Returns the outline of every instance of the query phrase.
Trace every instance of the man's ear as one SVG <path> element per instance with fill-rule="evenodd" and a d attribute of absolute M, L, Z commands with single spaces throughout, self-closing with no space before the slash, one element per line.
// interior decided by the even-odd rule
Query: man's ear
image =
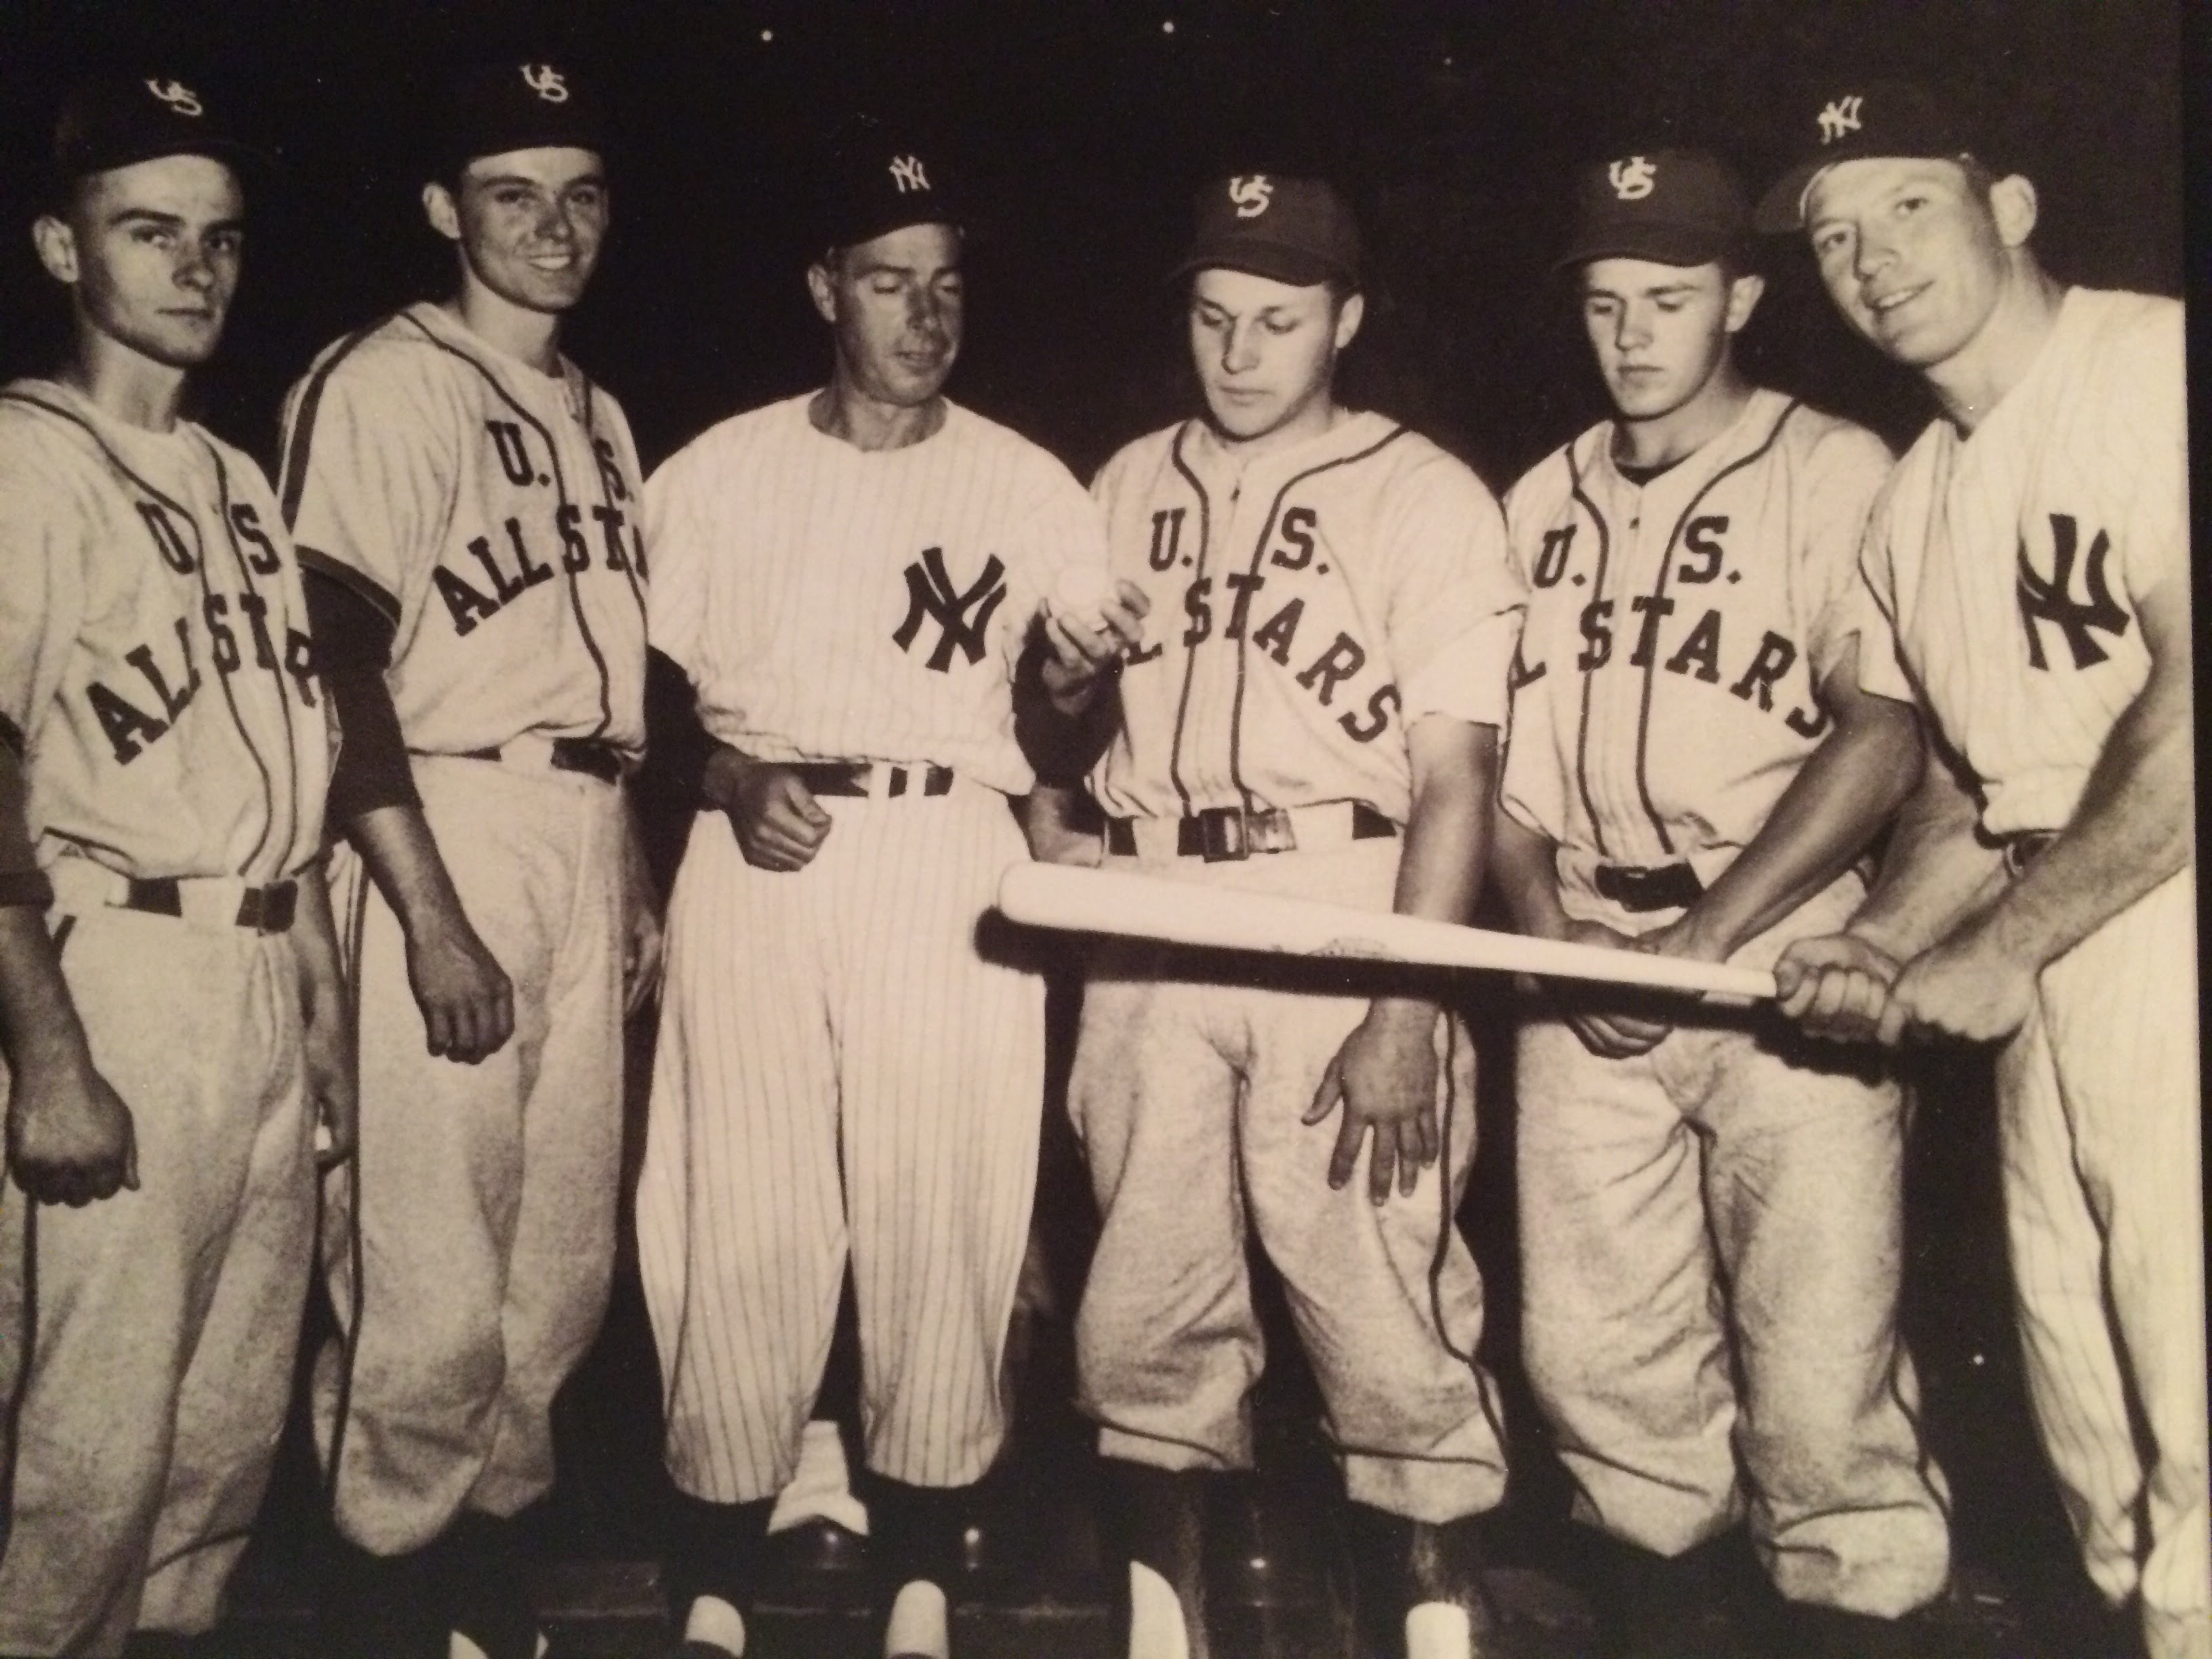
<path fill-rule="evenodd" d="M 2039 205 L 2034 185 L 2024 176 L 2011 173 L 1994 182 L 1989 189 L 1990 209 L 2002 243 L 2009 249 L 2026 245 L 2038 222 Z"/>
<path fill-rule="evenodd" d="M 1356 292 L 1347 297 L 1339 307 L 1334 326 L 1334 348 L 1339 353 L 1346 349 L 1356 337 L 1364 320 L 1364 295 Z"/>
<path fill-rule="evenodd" d="M 1730 336 L 1738 333 L 1748 324 L 1765 291 L 1765 279 L 1758 274 L 1746 273 L 1729 281 L 1724 313 L 1724 328 Z"/>
<path fill-rule="evenodd" d="M 56 214 L 45 214 L 35 220 L 32 227 L 33 240 L 40 261 L 49 275 L 58 281 L 73 287 L 80 278 L 80 264 L 73 228 Z"/>
<path fill-rule="evenodd" d="M 806 283 L 812 304 L 823 320 L 833 325 L 838 320 L 838 302 L 834 277 L 824 263 L 817 261 L 809 266 L 806 274 Z"/>
<path fill-rule="evenodd" d="M 451 190 L 442 183 L 434 181 L 424 185 L 421 198 L 426 218 L 432 228 L 447 240 L 457 243 L 463 240 L 458 204 Z"/>

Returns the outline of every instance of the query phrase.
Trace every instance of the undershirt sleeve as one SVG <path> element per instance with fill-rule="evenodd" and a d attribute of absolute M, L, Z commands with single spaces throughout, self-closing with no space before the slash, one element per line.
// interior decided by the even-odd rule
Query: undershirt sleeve
<path fill-rule="evenodd" d="M 343 738 L 331 781 L 325 814 L 334 829 L 342 831 L 367 812 L 391 805 L 420 806 L 396 710 L 385 677 L 395 631 L 392 620 L 358 589 L 313 567 L 302 567 L 302 586 L 325 683 L 337 712 Z"/>

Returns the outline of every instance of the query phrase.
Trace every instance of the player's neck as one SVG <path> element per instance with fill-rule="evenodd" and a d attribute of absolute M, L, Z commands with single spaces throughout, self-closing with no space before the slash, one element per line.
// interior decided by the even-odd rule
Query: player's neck
<path fill-rule="evenodd" d="M 1924 371 L 1926 378 L 1946 416 L 1963 431 L 1971 434 L 2012 388 L 2026 377 L 2057 324 L 2066 288 L 2051 277 L 2030 255 L 2016 255 L 1998 300 L 1981 327 L 1962 349 Z"/>
<path fill-rule="evenodd" d="M 1212 423 L 1214 436 L 1222 452 L 1241 464 L 1307 442 L 1330 431 L 1350 413 L 1334 400 L 1333 391 L 1325 390 L 1286 420 L 1259 434 L 1243 438 L 1233 435 L 1218 421 Z"/>
<path fill-rule="evenodd" d="M 442 309 L 468 331 L 506 355 L 548 375 L 557 374 L 561 369 L 559 349 L 561 315 L 519 307 L 465 276 L 459 293 L 443 305 Z"/>
<path fill-rule="evenodd" d="M 1724 359 L 1694 396 L 1667 414 L 1641 422 L 1616 417 L 1613 453 L 1615 461 L 1639 471 L 1662 471 L 1690 456 L 1727 430 L 1741 416 L 1756 388 L 1735 368 L 1732 360 Z"/>
<path fill-rule="evenodd" d="M 808 414 L 811 423 L 818 430 L 865 452 L 890 451 L 925 441 L 942 428 L 945 418 L 945 399 L 939 394 L 915 405 L 894 404 L 869 396 L 840 374 L 809 403 Z"/>
<path fill-rule="evenodd" d="M 159 433 L 170 432 L 175 425 L 187 380 L 185 370 L 159 362 L 87 325 L 80 325 L 76 351 L 57 378 L 84 396 L 98 410 L 121 423 Z"/>

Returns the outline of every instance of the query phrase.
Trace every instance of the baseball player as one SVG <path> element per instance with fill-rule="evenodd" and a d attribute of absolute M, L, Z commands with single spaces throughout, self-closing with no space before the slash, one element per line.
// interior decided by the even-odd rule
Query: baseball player
<path fill-rule="evenodd" d="M 1038 1142 L 1043 1063 L 1042 987 L 977 929 L 1004 866 L 1027 854 L 1010 802 L 1034 781 L 1012 731 L 1011 678 L 1042 599 L 1071 564 L 1103 574 L 1095 511 L 1065 469 L 1040 449 L 943 395 L 963 335 L 961 216 L 941 157 L 870 125 L 841 149 L 806 283 L 836 346 L 829 386 L 723 421 L 657 470 L 645 497 L 655 562 L 650 639 L 690 677 L 713 750 L 671 905 L 669 958 L 638 1203 L 641 1268 L 665 1382 L 668 1468 L 688 1500 L 675 1575 L 688 1638 L 701 1653 L 740 1654 L 770 1499 L 793 1476 L 849 1258 L 857 1294 L 871 1552 L 888 1600 L 884 1652 L 944 1659 L 965 1488 L 985 1473 L 1006 1431 L 999 1370 L 1028 1224 Z"/>
<path fill-rule="evenodd" d="M 1321 180 L 1255 173 L 1207 185 L 1188 259 L 1188 330 L 1206 412 L 1126 447 L 1097 477 L 1114 570 L 1144 601 L 1140 645 L 1054 617 L 1054 635 L 1100 665 L 1118 659 L 1119 728 L 1090 780 L 1105 817 L 1103 863 L 1219 890 L 1293 894 L 1380 910 L 1462 921 L 1481 884 L 1496 744 L 1522 603 L 1496 503 L 1468 468 L 1393 420 L 1339 405 L 1332 374 L 1363 319 L 1358 234 L 1342 198 Z M 1465 1028 L 1419 988 L 1333 972 L 1224 983 L 1162 950 L 1113 946 L 1091 962 L 1069 1097 L 1104 1219 L 1077 1328 L 1082 1407 L 1100 1423 L 1109 1496 L 1127 1559 L 1130 1659 L 1207 1654 L 1202 1534 L 1207 1481 L 1252 1462 L 1247 1394 L 1263 1362 L 1246 1269 L 1250 1227 L 1282 1273 L 1343 1467 L 1358 1540 L 1362 1616 L 1413 1659 L 1471 1655 L 1483 1625 L 1470 1520 L 1500 1500 L 1505 1477 L 1495 1389 L 1473 1358 L 1483 1312 L 1477 1268 L 1451 1221 L 1474 1155 L 1473 1058 Z"/>
<path fill-rule="evenodd" d="M 1584 170 L 1564 258 L 1613 414 L 1539 462 L 1506 497 L 1514 556 L 1531 586 L 1496 834 L 1495 867 L 1520 927 L 1534 935 L 1765 967 L 1790 940 L 1832 931 L 1866 892 L 1856 862 L 1917 777 L 1921 744 L 1912 713 L 1858 690 L 1856 548 L 1891 456 L 1873 434 L 1745 379 L 1733 349 L 1764 289 L 1744 263 L 1752 217 L 1742 185 L 1708 153 L 1669 149 L 1621 156 Z M 1746 1517 L 1759 1563 L 1808 1632 L 1792 1651 L 1837 1651 L 1898 1637 L 1885 1623 L 1936 1596 L 1948 1575 L 1946 1489 L 1916 1433 L 1917 1382 L 1895 1329 L 1902 1255 L 1903 1105 L 1895 1083 L 1839 1061 L 1774 1020 L 1682 1005 L 1662 1010 L 1600 996 L 1553 1000 L 1522 1024 L 1516 1045 L 1525 1363 L 1575 1485 L 1574 1517 L 1614 1543 L 1596 1551 L 1615 1581 L 1597 1596 L 1625 1648 L 1694 1620 L 1701 1546 Z"/>
<path fill-rule="evenodd" d="M 550 1401 L 596 1334 L 611 1271 L 618 1169 L 623 1014 L 651 972 L 655 924 L 641 885 L 623 779 L 641 752 L 645 555 L 638 522 L 641 474 L 622 410 L 557 349 L 562 316 L 585 293 L 609 222 L 599 119 L 589 87 L 560 64 L 501 62 L 463 76 L 450 94 L 439 174 L 422 193 L 430 225 L 455 247 L 459 289 L 448 301 L 413 305 L 327 348 L 288 398 L 281 494 L 329 654 L 348 738 L 332 787 L 331 819 L 349 837 L 332 877 L 361 1009 L 365 1134 L 325 1206 L 325 1259 L 343 1333 L 319 1357 L 315 1416 L 340 1533 L 356 1550 L 351 1588 L 333 1594 L 334 1639 L 388 1655 L 416 1640 L 379 1620 L 420 1616 L 439 1650 L 528 1658 L 540 1644 L 516 1567 L 511 1518 L 551 1485 Z"/>
<path fill-rule="evenodd" d="M 1761 204 L 1772 228 L 1805 228 L 1829 294 L 1855 331 L 1923 376 L 1942 410 L 1900 463 L 1870 524 L 1863 563 L 1875 602 L 1895 626 L 1896 653 L 1863 653 L 1859 671 L 1869 692 L 1923 708 L 1963 765 L 1964 780 L 1931 765 L 1875 891 L 1840 933 L 1796 945 L 1777 965 L 1788 1009 L 1821 1031 L 1895 1042 L 1906 1032 L 1996 1042 L 2007 1221 L 2031 1401 L 2093 1581 L 2160 1659 L 2212 1655 L 2193 878 L 2191 659 L 2182 307 L 2163 298 L 2061 287 L 2031 249 L 2038 204 L 2030 181 L 1985 166 L 1962 126 L 1922 89 L 1893 83 L 1846 90 L 1808 115 L 1804 157 Z"/>
<path fill-rule="evenodd" d="M 14 1384 L 0 1411 L 18 1437 L 13 1460 L 0 1462 L 0 1513 L 13 1512 L 0 1567 L 0 1652 L 116 1656 L 134 1628 L 188 1636 L 210 1630 L 259 1504 L 286 1411 L 313 1238 L 316 1112 L 337 1151 L 351 1137 L 353 1054 L 331 913 L 317 871 L 330 744 L 299 578 L 274 497 L 254 461 L 177 415 L 190 373 L 216 350 L 240 271 L 243 204 L 236 147 L 196 85 L 160 76 L 88 83 L 70 96 L 57 131 L 55 198 L 33 229 L 41 264 L 70 294 L 75 347 L 58 374 L 0 389 L 0 1013 L 7 1044 L 7 1184 L 0 1187 L 0 1375 Z"/>

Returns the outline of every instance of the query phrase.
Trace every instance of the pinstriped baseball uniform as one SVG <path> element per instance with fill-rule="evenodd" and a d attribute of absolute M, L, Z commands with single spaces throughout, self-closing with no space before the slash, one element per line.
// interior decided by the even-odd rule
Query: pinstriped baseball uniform
<path fill-rule="evenodd" d="M 550 740 L 586 740 L 634 757 L 643 746 L 644 554 L 637 518 L 640 473 L 620 408 L 566 362 L 556 378 L 502 355 L 435 305 L 415 305 L 325 350 L 288 399 L 281 493 L 302 561 L 374 602 L 395 625 L 389 685 L 426 817 L 471 924 L 514 985 L 515 1035 L 495 1055 L 471 1066 L 428 1054 L 397 919 L 349 847 L 334 860 L 333 894 L 361 1000 L 362 1127 L 357 1157 L 331 1181 L 324 1243 L 334 1299 L 349 1333 L 319 1358 L 315 1401 L 323 1455 L 337 1462 L 336 1516 L 349 1538 L 382 1555 L 426 1546 L 465 1508 L 509 1516 L 551 1485 L 550 1400 L 597 1332 L 612 1263 L 620 1116 L 624 806 L 608 778 L 546 765 Z"/>
<path fill-rule="evenodd" d="M 862 1358 L 862 1427 L 871 1468 L 916 1486 L 961 1486 L 981 1475 L 1004 1437 L 999 1366 L 1030 1206 L 1042 1082 L 1042 985 L 976 933 L 1004 866 L 1027 854 L 1007 801 L 1034 782 L 1012 738 L 1011 674 L 1030 620 L 1063 564 L 1103 562 L 1096 513 L 1060 463 L 1011 432 L 949 402 L 939 431 L 909 447 L 871 453 L 816 429 L 802 397 L 738 416 L 710 429 L 656 472 L 646 494 L 655 562 L 651 636 L 690 675 L 711 734 L 760 758 L 878 762 L 870 797 L 822 796 L 835 824 L 811 863 L 793 873 L 750 867 L 719 812 L 696 823 L 671 902 L 667 973 L 638 1207 L 641 1267 L 666 1387 L 668 1465 L 684 1491 L 725 1504 L 764 1498 L 789 1480 L 828 1346 L 848 1251 L 856 1285 Z"/>
<path fill-rule="evenodd" d="M 1373 1205 L 1362 1176 L 1334 1191 L 1326 1178 L 1336 1129 L 1300 1124 L 1326 1066 L 1369 1006 L 1326 970 L 1237 984 L 1194 980 L 1163 951 L 1115 946 L 1092 957 L 1069 1097 L 1105 1220 L 1078 1323 L 1082 1400 L 1109 1455 L 1170 1468 L 1248 1468 L 1253 1455 L 1246 1395 L 1263 1362 L 1246 1275 L 1246 1230 L 1254 1226 L 1283 1274 L 1355 1500 L 1419 1521 L 1444 1522 L 1493 1506 L 1505 1478 L 1494 1389 L 1472 1358 L 1483 1316 L 1480 1276 L 1451 1219 L 1474 1157 L 1473 1053 L 1455 1018 L 1437 1022 L 1443 1156 L 1410 1195 Z M 1107 862 L 1173 878 L 1391 909 L 1411 780 L 1406 729 L 1430 716 L 1499 725 L 1522 600 L 1494 501 L 1468 469 L 1425 439 L 1378 415 L 1358 413 L 1309 440 L 1242 462 L 1197 421 L 1151 434 L 1115 456 L 1096 481 L 1115 570 L 1150 598 L 1146 647 L 1123 669 L 1121 731 L 1092 776 L 1092 793 L 1115 818 L 1131 818 L 1134 849 Z M 1225 806 L 1294 811 L 1299 848 L 1227 862 L 1176 856 L 1177 821 L 1190 812 Z"/>
<path fill-rule="evenodd" d="M 15 1185 L 0 1181 L 0 1305 L 34 1322 L 17 1410 L 12 1533 L 0 1571 L 0 1651 L 115 1655 L 133 1626 L 191 1632 L 210 1627 L 258 1506 L 286 1410 L 314 1222 L 311 1116 L 301 1054 L 300 971 L 287 933 L 239 925 L 243 890 L 302 876 L 319 851 L 330 744 L 296 568 L 270 488 L 253 461 L 187 422 L 161 434 L 114 422 L 64 385 L 28 380 L 0 391 L 0 730 L 29 779 L 29 831 L 58 895 L 49 918 L 95 1063 L 132 1112 L 142 1186 L 82 1209 L 30 1206 Z M 176 915 L 128 907 L 131 879 L 178 878 Z M 21 1328 L 0 1313 L 0 1346 Z M 23 1364 L 0 1353 L 0 1377 Z"/>
<path fill-rule="evenodd" d="M 1662 1555 L 1687 1550 L 1746 1514 L 1778 1587 L 1792 1599 L 1894 1616 L 1937 1593 L 1949 1565 L 1945 1487 L 1917 1442 L 1916 1380 L 1894 1331 L 1902 1251 L 1902 1107 L 1894 1082 L 1870 1082 L 1744 1017 L 1686 1018 L 1649 1054 L 1615 1060 L 1593 1054 L 1563 1021 L 1538 1014 L 1519 1033 L 1519 1180 L 1528 1368 L 1576 1484 L 1578 1517 Z M 1508 493 L 1507 518 L 1516 557 L 1531 585 L 1501 798 L 1507 813 L 1556 845 L 1560 902 L 1570 915 L 1635 935 L 1671 921 L 1758 836 L 1782 794 L 1833 729 L 1815 690 L 1847 656 L 1862 617 L 1856 550 L 1891 457 L 1868 432 L 1760 388 L 1730 427 L 1666 471 L 1638 481 L 1614 463 L 1615 423 L 1602 422 L 1540 463 Z M 1767 965 L 1790 939 L 1832 931 L 1864 897 L 1864 880 L 1852 872 L 1737 951 L 1738 961 Z M 1620 884 L 1621 871 L 1669 870 L 1687 890 L 1659 907 Z"/>
<path fill-rule="evenodd" d="M 1999 1073 L 2008 1231 L 2032 1398 L 2046 1450 L 2058 1470 L 2092 1577 L 2116 1605 L 2138 1594 L 2154 1656 L 2212 1654 L 2212 1558 L 2208 1557 L 2207 1449 L 2193 872 L 2185 870 L 2044 969 L 2035 1010 L 2002 1055 Z M 1865 685 L 1889 697 L 1921 696 L 1982 786 L 1984 830 L 1994 836 L 2065 827 L 2116 720 L 2144 687 L 2151 665 L 2136 612 L 2142 594 L 2189 575 L 2183 308 L 2164 298 L 2073 289 L 2031 368 L 1968 437 L 1938 421 L 1900 462 L 1869 536 L 1864 567 L 1877 603 L 1896 620 L 1898 656 L 1863 660 Z M 2130 1400 L 2149 1431 L 2147 1457 L 2131 1425 Z"/>

